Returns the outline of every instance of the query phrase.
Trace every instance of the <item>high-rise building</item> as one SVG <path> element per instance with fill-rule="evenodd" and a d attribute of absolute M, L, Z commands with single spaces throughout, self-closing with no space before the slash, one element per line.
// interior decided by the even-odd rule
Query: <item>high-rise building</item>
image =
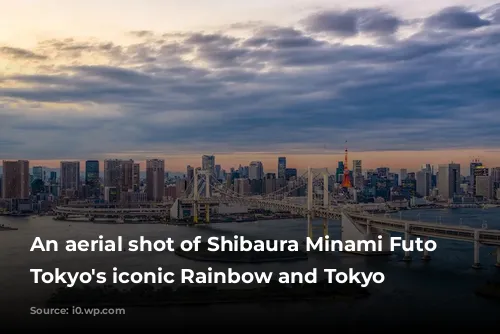
<path fill-rule="evenodd" d="M 407 179 L 408 175 L 408 173 L 407 169 L 401 169 L 400 172 L 400 181 Z"/>
<path fill-rule="evenodd" d="M 421 166 L 421 170 L 429 173 L 432 173 L 432 168 L 430 164 L 424 164 Z"/>
<path fill-rule="evenodd" d="M 291 179 L 292 178 L 297 178 L 297 169 L 295 168 L 286 168 L 285 173 L 285 178 L 287 181 Z"/>
<path fill-rule="evenodd" d="M 210 170 L 212 174 L 212 176 L 215 172 L 215 156 L 202 155 L 202 170 Z"/>
<path fill-rule="evenodd" d="M 281 179 L 285 179 L 286 177 L 286 157 L 278 157 L 278 178 Z"/>
<path fill-rule="evenodd" d="M 35 180 L 38 179 L 44 181 L 44 168 L 41 166 L 35 166 L 31 169 L 33 169 L 33 176 Z"/>
<path fill-rule="evenodd" d="M 388 174 L 390 173 L 390 168 L 388 167 L 378 167 L 377 170 L 377 174 L 379 178 L 388 178 Z"/>
<path fill-rule="evenodd" d="M 132 191 L 134 188 L 134 160 L 130 159 L 131 160 L 125 160 L 121 161 L 120 168 L 120 172 L 119 191 L 124 192 Z"/>
<path fill-rule="evenodd" d="M 353 160 L 353 171 L 354 175 L 362 175 L 362 161 L 360 160 Z"/>
<path fill-rule="evenodd" d="M 432 179 L 431 176 L 431 172 L 430 165 L 428 169 L 426 168 L 416 173 L 416 192 L 422 196 L 427 197 L 425 196 L 429 196 L 431 188 L 431 183 Z"/>
<path fill-rule="evenodd" d="M 460 170 L 460 165 L 458 164 L 453 163 L 449 164 L 439 165 L 438 183 L 438 187 L 439 193 L 444 199 L 451 199 L 455 195 L 460 193 L 460 185 L 461 181 Z"/>
<path fill-rule="evenodd" d="M 121 164 L 122 160 L 116 159 L 107 159 L 105 160 L 104 161 L 104 186 L 107 187 L 114 187 L 119 188 L 120 183 L 121 169 Z"/>
<path fill-rule="evenodd" d="M 479 167 L 483 166 L 482 161 L 481 163 L 478 159 L 474 159 L 474 160 L 470 162 L 469 171 L 470 183 L 471 189 L 474 189 L 475 179 L 475 174 L 474 172 L 477 167 Z"/>
<path fill-rule="evenodd" d="M 165 181 L 165 164 L 164 160 L 158 159 L 152 159 L 146 161 L 146 187 L 147 197 L 149 201 L 162 201 L 164 195 Z"/>
<path fill-rule="evenodd" d="M 11 161 L 5 161 L 4 159 L 3 164 L 2 191 L 2 197 L 5 199 L 25 199 L 29 198 L 30 175 L 29 174 L 29 161 L 25 160 Z"/>
<path fill-rule="evenodd" d="M 276 174 L 274 173 L 267 173 L 265 177 L 264 189 L 266 194 L 269 194 L 275 192 L 277 189 Z"/>
<path fill-rule="evenodd" d="M 194 168 L 192 166 L 188 165 L 187 167 L 186 176 L 188 182 L 191 182 L 193 180 L 194 176 Z"/>
<path fill-rule="evenodd" d="M 492 182 L 496 183 L 500 183 L 500 167 L 493 167 L 495 168 L 491 168 L 490 174 L 492 178 Z"/>
<path fill-rule="evenodd" d="M 252 161 L 249 166 L 249 180 L 260 180 L 262 179 L 264 174 L 262 162 L 258 161 Z"/>
<path fill-rule="evenodd" d="M 238 178 L 234 180 L 234 192 L 235 192 L 240 195 L 243 196 L 250 194 L 251 189 L 250 188 L 250 184 L 248 179 L 244 178 Z"/>
<path fill-rule="evenodd" d="M 215 173 L 214 177 L 215 176 L 217 180 L 220 180 L 221 178 L 221 165 L 215 165 Z"/>
<path fill-rule="evenodd" d="M 60 185 L 61 193 L 66 191 L 70 191 L 78 193 L 80 186 L 80 161 L 61 161 L 60 166 Z"/>
<path fill-rule="evenodd" d="M 140 190 L 140 164 L 138 163 L 134 163 L 133 166 L 133 188 L 134 192 L 136 192 Z"/>
<path fill-rule="evenodd" d="M 357 188 L 362 188 L 364 183 L 364 180 L 362 172 L 362 161 L 360 160 L 353 160 L 353 170 L 354 186 Z"/>
<path fill-rule="evenodd" d="M 472 170 L 471 179 L 472 192 L 475 197 L 476 195 L 476 180 L 478 176 L 489 176 L 489 172 L 488 168 L 485 167 L 481 165 L 482 166 L 477 166 Z"/>
<path fill-rule="evenodd" d="M 100 195 L 99 186 L 100 188 L 99 173 L 99 161 L 95 160 L 87 160 L 85 164 L 85 183 L 88 188 L 89 195 L 98 196 Z"/>
<path fill-rule="evenodd" d="M 475 179 L 475 189 L 476 191 L 475 196 L 480 197 L 482 197 L 486 199 L 492 199 L 494 193 L 493 184 L 491 176 L 485 175 L 478 175 Z"/>

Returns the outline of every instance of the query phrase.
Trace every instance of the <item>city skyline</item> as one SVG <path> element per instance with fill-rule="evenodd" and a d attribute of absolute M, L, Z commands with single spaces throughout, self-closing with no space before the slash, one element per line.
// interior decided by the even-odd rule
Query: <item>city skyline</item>
<path fill-rule="evenodd" d="M 186 165 L 199 165 L 202 154 L 216 155 L 217 163 L 227 169 L 256 160 L 275 171 L 277 156 L 286 156 L 290 164 L 297 168 L 333 166 L 342 159 L 344 140 L 348 142 L 350 160 L 363 159 L 364 169 L 385 166 L 415 170 L 423 163 L 440 164 L 454 161 L 463 165 L 478 157 L 488 166 L 500 166 L 499 152 L 500 100 L 495 88 L 500 79 L 500 68 L 496 58 L 499 51 L 500 6 L 493 1 L 476 1 L 474 7 L 460 8 L 452 6 L 468 5 L 466 1 L 384 1 L 380 9 L 374 1 L 352 1 L 349 8 L 336 1 L 257 1 L 247 4 L 224 1 L 179 3 L 152 1 L 146 6 L 137 0 L 121 5 L 119 14 L 111 1 L 90 2 L 74 1 L 71 5 L 49 0 L 43 3 L 19 2 L 6 4 L 0 16 L 0 73 L 0 118 L 0 158 L 7 160 L 25 159 L 44 166 L 57 166 L 61 160 L 80 160 L 119 158 L 143 161 L 149 158 L 164 158 L 167 170 L 184 171 Z"/>
<path fill-rule="evenodd" d="M 470 165 L 475 160 L 479 160 L 486 168 L 495 168 L 500 166 L 500 160 L 490 159 L 484 159 L 479 155 L 464 158 L 461 151 L 456 152 L 458 158 L 454 159 L 449 159 L 450 156 L 441 156 L 442 152 L 437 151 L 433 151 L 432 160 L 422 160 L 419 154 L 412 152 L 407 155 L 401 152 L 396 152 L 399 163 L 396 165 L 389 164 L 385 161 L 378 160 L 376 156 L 379 152 L 349 152 L 349 156 L 348 160 L 350 165 L 355 160 L 362 160 L 362 171 L 377 169 L 381 167 L 389 167 L 392 172 L 398 172 L 402 169 L 407 169 L 408 172 L 416 172 L 422 169 L 422 165 L 429 164 L 437 169 L 438 165 L 454 163 L 464 166 L 462 175 L 469 176 L 469 169 L 465 167 Z M 257 155 L 255 159 L 250 159 L 246 154 L 235 154 L 227 156 L 223 156 L 215 155 L 215 164 L 220 165 L 222 169 L 228 171 L 232 168 L 237 169 L 238 166 L 247 166 L 253 161 L 258 161 L 262 162 L 264 168 L 264 172 L 278 173 L 278 157 L 285 157 L 286 161 L 287 167 L 305 171 L 308 167 L 317 168 L 329 168 L 333 170 L 337 167 L 338 162 L 344 161 L 344 153 L 339 153 L 334 155 L 328 155 L 320 156 L 319 160 L 311 159 L 311 155 L 306 156 L 308 163 L 305 165 L 295 156 L 268 154 Z M 165 171 L 185 174 L 187 166 L 198 167 L 202 168 L 202 155 L 197 156 L 183 157 L 180 159 L 170 159 L 165 160 Z M 41 161 L 26 159 L 21 159 L 30 161 L 30 168 L 38 166 L 51 169 L 59 169 L 61 161 L 77 161 L 84 167 L 86 161 L 92 161 L 92 159 L 74 160 Z M 142 172 L 144 172 L 146 165 L 146 160 L 158 158 L 150 157 L 145 160 L 137 160 L 133 159 L 135 163 L 139 164 Z M 104 167 L 104 160 L 112 160 L 115 158 L 105 158 L 101 160 L 97 159 L 99 162 L 102 174 Z M 6 161 L 13 161 L 17 159 L 2 159 Z M 122 157 L 123 160 L 129 160 L 129 157 Z M 185 161 L 189 161 L 186 165 L 182 165 Z M 0 169 L 3 163 L 0 159 Z M 352 164 L 349 169 L 353 170 Z M 475 150 L 470 153 L 477 153 Z M 86 169 L 82 168 L 82 173 Z M 164 158 L 158 157 L 159 160 Z"/>

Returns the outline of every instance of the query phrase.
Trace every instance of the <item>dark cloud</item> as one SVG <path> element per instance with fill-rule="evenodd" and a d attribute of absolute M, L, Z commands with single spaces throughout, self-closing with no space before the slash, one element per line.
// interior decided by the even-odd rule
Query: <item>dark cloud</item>
<path fill-rule="evenodd" d="M 131 31 L 130 34 L 137 37 L 150 37 L 154 36 L 154 33 L 151 31 L 145 30 L 141 30 L 139 31 Z"/>
<path fill-rule="evenodd" d="M 20 48 L 11 47 L 3 46 L 5 47 L 0 47 L 0 54 L 3 54 L 7 56 L 19 59 L 38 60 L 42 60 L 47 59 L 47 57 L 42 55 L 40 55 L 28 50 Z"/>
<path fill-rule="evenodd" d="M 112 153 L 150 151 L 167 153 L 211 151 L 284 151 L 293 149 L 312 152 L 325 146 L 341 145 L 348 138 L 351 149 L 360 151 L 396 149 L 416 150 L 473 146 L 478 144 L 495 149 L 499 143 L 500 114 L 500 27 L 493 25 L 480 29 L 445 29 L 441 27 L 475 26 L 469 22 L 439 25 L 427 23 L 423 30 L 403 39 L 395 34 L 404 20 L 378 10 L 347 10 L 334 25 L 324 24 L 318 31 L 351 37 L 363 32 L 373 43 L 359 44 L 342 44 L 296 28 L 261 25 L 251 26 L 252 34 L 246 38 L 231 36 L 228 32 L 208 33 L 156 34 L 134 45 L 119 45 L 104 41 L 50 40 L 39 45 L 45 54 L 57 54 L 62 63 L 67 52 L 93 52 L 106 60 L 91 67 L 82 58 L 73 58 L 63 66 L 56 63 L 37 68 L 38 75 L 6 75 L 0 82 L 1 117 L 0 150 L 7 156 L 29 157 L 33 159 L 84 158 Z M 441 12 L 426 21 L 431 22 L 442 16 Z M 354 18 L 355 25 L 348 25 L 349 17 Z M 382 35 L 395 37 L 377 40 Z"/>
<path fill-rule="evenodd" d="M 460 7 L 450 7 L 443 10 L 436 14 L 431 16 L 425 20 L 425 25 L 430 28 L 437 29 L 474 29 L 490 25 L 490 21 L 483 19 L 476 12 L 468 11 L 467 9 Z"/>
<path fill-rule="evenodd" d="M 353 9 L 345 11 L 326 11 L 314 14 L 305 19 L 303 22 L 307 30 L 317 33 L 330 33 L 344 37 L 351 37 L 361 33 L 381 35 L 389 35 L 395 33 L 403 22 L 402 20 L 391 14 L 380 9 Z"/>
<path fill-rule="evenodd" d="M 255 31 L 253 36 L 245 41 L 243 45 L 256 47 L 267 46 L 280 49 L 283 48 L 296 48 L 318 46 L 322 45 L 324 43 L 309 36 L 305 36 L 302 31 L 292 28 L 265 26 Z"/>
<path fill-rule="evenodd" d="M 188 44 L 203 45 L 230 45 L 236 42 L 239 39 L 232 37 L 226 36 L 218 34 L 210 34 L 194 33 L 183 41 Z"/>

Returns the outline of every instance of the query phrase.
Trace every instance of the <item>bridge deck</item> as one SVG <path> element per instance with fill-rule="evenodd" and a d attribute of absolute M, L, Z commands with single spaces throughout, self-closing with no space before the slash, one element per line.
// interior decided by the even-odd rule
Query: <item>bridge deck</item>
<path fill-rule="evenodd" d="M 447 225 L 403 220 L 386 217 L 376 216 L 349 210 L 344 210 L 354 221 L 362 225 L 371 225 L 389 231 L 405 233 L 406 224 L 409 224 L 410 233 L 417 236 L 442 238 L 447 239 L 460 240 L 472 242 L 474 241 L 476 230 L 479 234 L 479 241 L 484 244 L 493 245 L 500 245 L 500 230 L 477 229 L 467 226 Z M 169 208 L 98 208 L 66 207 L 58 206 L 55 210 L 56 213 L 76 215 L 114 215 L 137 216 L 166 216 L 169 212 Z M 282 210 L 286 210 L 306 216 L 309 212 L 305 206 L 276 200 L 267 200 L 249 197 L 251 198 L 232 198 L 228 201 L 234 202 L 240 202 L 265 208 L 274 208 Z M 311 212 L 312 216 L 317 218 L 340 219 L 342 212 L 342 208 L 333 206 L 328 208 L 322 207 L 314 207 Z M 228 202 L 227 198 L 200 198 L 197 202 L 201 205 L 208 204 L 212 204 Z M 193 204 L 195 200 L 189 199 L 182 199 L 182 203 L 187 204 Z"/>
<path fill-rule="evenodd" d="M 496 245 L 500 246 L 500 230 L 477 229 L 468 226 L 448 225 L 422 222 L 410 221 L 395 219 L 384 217 L 379 217 L 365 214 L 351 213 L 347 214 L 358 223 L 364 225 L 370 224 L 370 225 L 389 231 L 404 233 L 406 226 L 408 222 L 410 234 L 417 236 L 432 237 L 473 242 L 475 241 L 475 234 L 477 230 L 479 234 L 479 242 L 488 245 Z"/>

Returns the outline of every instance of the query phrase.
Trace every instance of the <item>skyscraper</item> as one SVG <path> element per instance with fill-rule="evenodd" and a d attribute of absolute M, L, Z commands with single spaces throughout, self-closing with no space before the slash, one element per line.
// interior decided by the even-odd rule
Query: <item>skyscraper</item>
<path fill-rule="evenodd" d="M 353 176 L 354 186 L 357 188 L 362 188 L 364 181 L 364 179 L 362 173 L 362 161 L 360 160 L 353 160 Z"/>
<path fill-rule="evenodd" d="M 212 176 L 215 172 L 215 156 L 202 155 L 202 170 L 210 170 L 212 174 Z"/>
<path fill-rule="evenodd" d="M 221 165 L 215 165 L 215 176 L 217 180 L 220 180 L 221 178 Z"/>
<path fill-rule="evenodd" d="M 24 199 L 29 198 L 29 161 L 25 160 L 11 161 L 5 161 L 4 159 L 3 164 L 2 191 L 2 197 L 5 199 Z"/>
<path fill-rule="evenodd" d="M 489 172 L 488 168 L 485 167 L 481 165 L 482 166 L 476 166 L 472 171 L 473 174 L 471 176 L 472 192 L 475 197 L 476 194 L 476 181 L 479 176 L 489 176 Z"/>
<path fill-rule="evenodd" d="M 34 179 L 38 179 L 44 181 L 44 168 L 41 166 L 34 166 L 33 169 L 33 175 Z"/>
<path fill-rule="evenodd" d="M 470 162 L 469 170 L 470 180 L 470 185 L 474 194 L 475 176 L 475 172 L 474 172 L 476 168 L 483 166 L 482 161 L 481 163 L 478 159 L 474 159 L 474 160 Z"/>
<path fill-rule="evenodd" d="M 416 192 L 422 196 L 427 197 L 425 196 L 429 196 L 431 187 L 431 171 L 430 166 L 427 170 L 427 168 L 421 170 L 416 173 Z"/>
<path fill-rule="evenodd" d="M 61 192 L 70 190 L 75 192 L 79 192 L 80 182 L 80 161 L 61 161 L 60 166 L 60 186 Z"/>
<path fill-rule="evenodd" d="M 460 183 L 461 179 L 460 174 L 460 164 L 450 163 L 452 164 L 439 165 L 438 183 L 438 187 L 439 193 L 444 199 L 451 199 L 456 194 L 460 193 Z"/>
<path fill-rule="evenodd" d="M 278 160 L 278 178 L 281 179 L 285 179 L 286 177 L 286 157 L 279 157 Z"/>
<path fill-rule="evenodd" d="M 263 170 L 263 166 L 262 162 L 258 161 L 252 161 L 249 166 L 249 179 L 252 180 L 260 180 L 262 179 L 264 174 Z"/>
<path fill-rule="evenodd" d="M 138 163 L 134 163 L 133 166 L 133 190 L 136 192 L 140 190 L 140 164 Z"/>
<path fill-rule="evenodd" d="M 493 197 L 493 191 L 494 189 L 492 180 L 491 176 L 485 175 L 479 175 L 477 176 L 476 177 L 475 189 L 476 191 L 475 196 L 480 197 L 482 197 L 486 199 L 492 199 Z"/>
<path fill-rule="evenodd" d="M 89 190 L 89 194 L 92 195 L 96 196 L 96 197 L 100 195 L 99 188 L 99 161 L 95 160 L 87 160 L 85 164 L 85 183 Z"/>
<path fill-rule="evenodd" d="M 146 187 L 147 197 L 149 201 L 162 201 L 164 195 L 165 181 L 165 165 L 164 160 L 158 159 L 152 159 L 146 161 Z"/>
<path fill-rule="evenodd" d="M 492 178 L 492 182 L 499 183 L 500 183 L 500 167 L 493 167 L 495 168 L 491 168 L 490 174 Z"/>
<path fill-rule="evenodd" d="M 408 176 L 408 172 L 407 169 L 401 169 L 400 172 L 400 181 L 401 181 L 405 180 Z"/>
<path fill-rule="evenodd" d="M 131 160 L 125 160 L 121 161 L 120 166 L 120 173 L 119 188 L 121 192 L 127 192 L 134 189 L 134 160 L 129 159 Z"/>
<path fill-rule="evenodd" d="M 104 161 L 104 186 L 107 187 L 114 187 L 118 188 L 119 186 L 120 180 L 120 176 L 121 160 L 117 159 L 107 159 L 105 160 Z"/>
<path fill-rule="evenodd" d="M 421 170 L 424 171 L 431 173 L 432 173 L 432 168 L 430 164 L 424 164 L 421 166 Z"/>
<path fill-rule="evenodd" d="M 193 180 L 194 176 L 194 168 L 192 166 L 188 165 L 187 167 L 186 174 L 187 181 L 190 182 Z"/>

